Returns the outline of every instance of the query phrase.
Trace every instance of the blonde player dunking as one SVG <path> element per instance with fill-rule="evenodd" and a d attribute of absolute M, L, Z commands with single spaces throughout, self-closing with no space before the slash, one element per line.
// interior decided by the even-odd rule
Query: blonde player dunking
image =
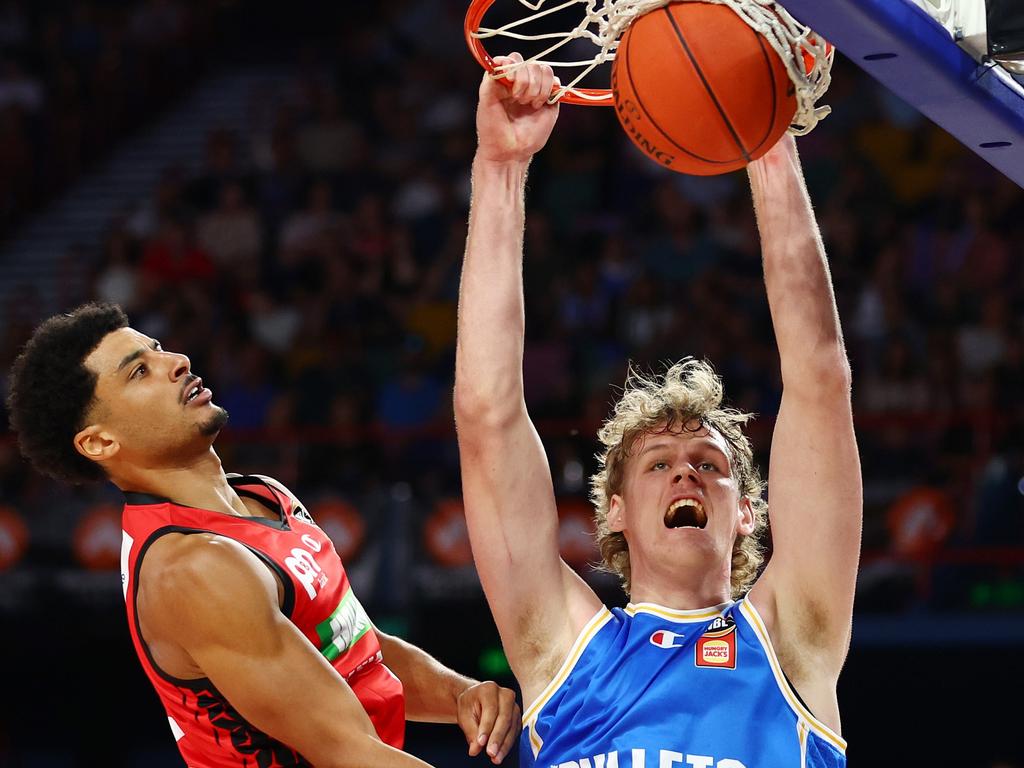
<path fill-rule="evenodd" d="M 557 509 L 544 450 L 526 410 L 522 380 L 524 313 L 521 277 L 525 180 L 530 159 L 545 145 L 559 110 L 545 103 L 554 79 L 550 68 L 533 64 L 516 71 L 511 90 L 486 75 L 480 89 L 470 225 L 461 285 L 455 399 L 466 510 L 477 567 L 524 699 L 523 765 L 602 768 L 765 768 L 846 764 L 835 686 L 848 649 L 862 515 L 861 475 L 851 415 L 850 374 L 826 260 L 803 180 L 794 142 L 788 136 L 748 170 L 763 248 L 765 283 L 781 360 L 784 390 L 772 441 L 769 479 L 773 555 L 755 582 L 763 558 L 757 541 L 768 511 L 749 442 L 741 430 L 749 416 L 723 407 L 721 384 L 708 364 L 685 359 L 654 380 L 634 375 L 599 436 L 605 451 L 591 487 L 605 565 L 620 574 L 631 601 L 626 610 L 609 610 L 559 557 Z"/>

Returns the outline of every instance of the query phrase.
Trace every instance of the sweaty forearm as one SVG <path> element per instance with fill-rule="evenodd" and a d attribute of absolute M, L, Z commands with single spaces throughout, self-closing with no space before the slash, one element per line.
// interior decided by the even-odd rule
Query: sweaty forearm
<path fill-rule="evenodd" d="M 484 407 L 503 407 L 521 402 L 524 323 L 522 260 L 526 163 L 489 163 L 478 160 L 473 165 L 473 190 L 469 228 L 460 289 L 456 367 L 456 406 L 464 415 Z"/>
<path fill-rule="evenodd" d="M 761 240 L 766 288 L 785 381 L 806 380 L 811 370 L 816 378 L 835 367 L 838 375 L 845 376 L 845 353 L 829 268 L 792 139 L 787 137 L 765 156 L 748 167 L 754 204 Z"/>

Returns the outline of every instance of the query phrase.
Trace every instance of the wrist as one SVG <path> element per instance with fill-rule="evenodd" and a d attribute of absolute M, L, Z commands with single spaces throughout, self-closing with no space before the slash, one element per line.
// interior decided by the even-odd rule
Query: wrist
<path fill-rule="evenodd" d="M 452 681 L 451 689 L 453 696 L 456 701 L 466 692 L 474 686 L 479 684 L 479 681 L 457 674 Z"/>
<path fill-rule="evenodd" d="M 467 692 L 478 682 L 456 674 L 450 681 L 449 689 L 450 709 L 449 711 L 450 717 L 454 717 L 454 721 L 457 722 L 461 698 Z"/>
<path fill-rule="evenodd" d="M 532 160 L 532 155 L 524 158 L 513 158 L 491 157 L 478 151 L 473 161 L 473 175 L 504 176 L 525 176 Z"/>

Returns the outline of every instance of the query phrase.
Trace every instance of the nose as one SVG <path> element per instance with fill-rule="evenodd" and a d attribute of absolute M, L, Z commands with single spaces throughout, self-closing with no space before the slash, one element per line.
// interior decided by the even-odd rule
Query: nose
<path fill-rule="evenodd" d="M 693 466 L 688 463 L 677 472 L 673 479 L 673 484 L 679 484 L 685 479 L 696 485 L 700 485 L 700 475 Z"/>
<path fill-rule="evenodd" d="M 173 381 L 178 381 L 183 377 L 189 374 L 190 370 L 190 360 L 185 354 L 169 353 L 172 357 L 171 372 L 170 374 Z"/>

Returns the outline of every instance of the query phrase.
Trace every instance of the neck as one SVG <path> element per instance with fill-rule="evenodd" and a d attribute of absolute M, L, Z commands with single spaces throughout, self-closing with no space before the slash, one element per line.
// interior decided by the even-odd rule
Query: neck
<path fill-rule="evenodd" d="M 113 478 L 114 484 L 122 490 L 140 492 L 172 500 L 178 504 L 230 514 L 246 516 L 250 514 L 241 499 L 227 481 L 220 459 L 211 446 L 207 451 L 189 462 L 177 464 L 173 467 L 133 468 Z"/>
<path fill-rule="evenodd" d="M 693 610 L 711 607 L 732 601 L 729 572 L 721 573 L 706 570 L 692 575 L 681 576 L 678 572 L 670 574 L 656 574 L 641 568 L 633 571 L 631 581 L 630 602 L 635 603 L 651 603 L 677 610 Z"/>

